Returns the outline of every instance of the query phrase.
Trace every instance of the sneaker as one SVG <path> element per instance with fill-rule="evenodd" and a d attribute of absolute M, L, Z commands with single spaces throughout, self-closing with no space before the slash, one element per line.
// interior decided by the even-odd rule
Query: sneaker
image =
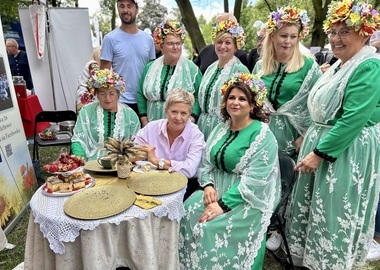
<path fill-rule="evenodd" d="M 372 239 L 370 243 L 368 243 L 368 253 L 366 259 L 368 261 L 375 261 L 380 260 L 380 246 L 376 241 Z"/>
<path fill-rule="evenodd" d="M 270 238 L 266 241 L 266 248 L 273 251 L 277 250 L 280 246 L 281 244 L 283 239 L 281 235 L 277 231 L 273 231 L 271 234 Z"/>

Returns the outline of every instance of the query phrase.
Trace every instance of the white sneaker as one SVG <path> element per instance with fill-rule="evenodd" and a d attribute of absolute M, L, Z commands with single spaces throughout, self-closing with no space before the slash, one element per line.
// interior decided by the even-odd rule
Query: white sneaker
<path fill-rule="evenodd" d="M 266 241 L 266 248 L 273 251 L 277 250 L 280 246 L 281 244 L 283 239 L 281 235 L 277 231 L 273 231 L 271 234 L 270 238 Z"/>
<path fill-rule="evenodd" d="M 380 246 L 376 241 L 372 239 L 373 240 L 369 243 L 368 244 L 368 253 L 366 259 L 368 261 L 375 261 L 380 260 Z"/>

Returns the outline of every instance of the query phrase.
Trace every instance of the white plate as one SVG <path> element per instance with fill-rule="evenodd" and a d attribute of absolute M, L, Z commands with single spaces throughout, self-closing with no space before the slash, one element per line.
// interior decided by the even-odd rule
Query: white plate
<path fill-rule="evenodd" d="M 52 174 L 61 175 L 64 177 L 68 177 L 75 172 L 79 172 L 78 171 L 82 172 L 83 170 L 83 166 L 80 166 L 76 168 L 76 169 L 68 171 L 62 172 L 52 172 L 48 171 L 48 173 Z"/>
<path fill-rule="evenodd" d="M 49 196 L 55 197 L 68 196 L 72 195 L 78 192 L 86 189 L 91 187 L 95 185 L 95 179 L 91 177 L 91 182 L 84 187 L 84 188 L 69 192 L 63 192 L 65 193 L 58 192 L 54 192 L 50 193 L 48 192 L 46 187 L 46 183 L 42 186 L 41 191 L 44 195 Z"/>
<path fill-rule="evenodd" d="M 141 167 L 142 166 L 146 164 L 150 164 L 151 166 L 151 167 L 150 171 L 154 171 L 157 170 L 157 166 L 156 166 L 150 162 L 148 161 L 136 161 L 136 165 L 133 169 L 134 172 L 139 173 L 144 173 L 144 172 Z"/>

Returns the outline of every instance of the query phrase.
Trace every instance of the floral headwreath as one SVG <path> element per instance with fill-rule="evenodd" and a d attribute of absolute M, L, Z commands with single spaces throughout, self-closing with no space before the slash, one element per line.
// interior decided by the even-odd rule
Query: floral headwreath
<path fill-rule="evenodd" d="M 380 25 L 380 19 L 378 11 L 372 7 L 372 5 L 361 2 L 356 3 L 355 1 L 349 0 L 344 0 L 340 2 L 332 1 L 328 10 L 326 19 L 323 25 L 324 30 L 327 34 L 331 30 L 331 26 L 336 23 L 341 22 L 345 22 L 349 28 L 351 27 L 362 36 L 369 36 L 376 32 Z"/>
<path fill-rule="evenodd" d="M 111 71 L 107 69 L 95 69 L 90 73 L 90 77 L 87 82 L 87 86 L 91 89 L 97 89 L 104 88 L 108 89 L 113 88 L 123 93 L 125 92 L 125 81 L 123 77 L 118 74 Z"/>
<path fill-rule="evenodd" d="M 292 7 L 282 7 L 275 11 L 271 12 L 269 16 L 268 15 L 268 20 L 266 24 L 266 31 L 267 35 L 271 34 L 271 33 L 280 29 L 286 24 L 299 24 L 301 27 L 300 38 L 302 39 L 307 36 L 309 32 L 309 28 L 308 24 L 311 20 L 308 18 L 306 10 L 302 10 L 298 8 Z"/>
<path fill-rule="evenodd" d="M 239 72 L 232 75 L 234 76 L 224 83 L 221 89 L 222 95 L 225 95 L 226 92 L 229 87 L 233 84 L 239 82 L 241 82 L 247 85 L 248 85 L 252 92 L 253 92 L 257 94 L 255 99 L 257 104 L 257 105 L 262 106 L 264 103 L 266 98 L 267 90 L 265 84 L 261 79 L 259 75 L 255 74 L 245 73 Z"/>
<path fill-rule="evenodd" d="M 160 25 L 156 27 L 153 33 L 153 37 L 155 42 L 155 44 L 161 44 L 163 43 L 165 38 L 168 34 L 172 34 L 177 36 L 181 38 L 182 42 L 184 41 L 186 31 L 184 26 L 180 21 L 168 19 L 168 20 L 163 21 Z"/>
<path fill-rule="evenodd" d="M 229 20 L 225 20 L 217 23 L 214 23 L 213 26 L 212 39 L 215 40 L 219 33 L 224 32 L 229 32 L 236 40 L 237 48 L 239 49 L 243 48 L 245 44 L 245 40 L 246 36 L 244 31 L 242 27 L 236 22 Z"/>

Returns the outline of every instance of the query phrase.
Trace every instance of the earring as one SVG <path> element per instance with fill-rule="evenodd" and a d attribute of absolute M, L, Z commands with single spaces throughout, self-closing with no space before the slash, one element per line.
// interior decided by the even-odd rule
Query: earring
<path fill-rule="evenodd" d="M 253 112 L 253 108 L 251 111 L 250 109 L 250 114 L 254 113 Z"/>

